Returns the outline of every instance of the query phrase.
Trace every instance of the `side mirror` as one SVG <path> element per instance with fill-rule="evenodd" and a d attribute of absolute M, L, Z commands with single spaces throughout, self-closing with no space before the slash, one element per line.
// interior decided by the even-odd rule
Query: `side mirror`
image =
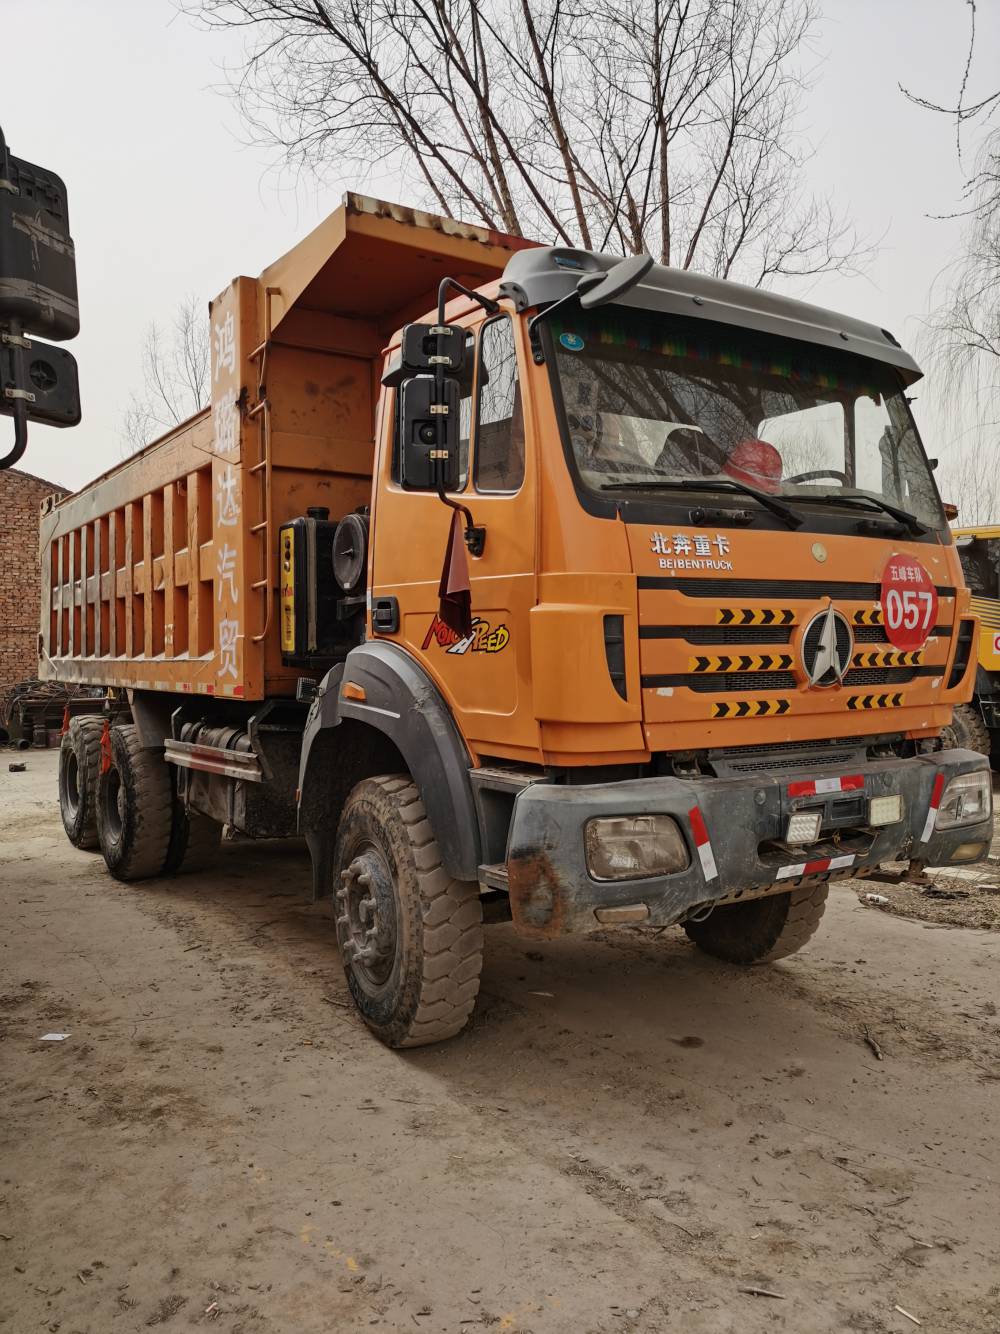
<path fill-rule="evenodd" d="M 26 419 L 57 427 L 76 426 L 81 418 L 77 365 L 74 357 L 65 349 L 33 339 L 0 332 L 0 414 L 14 416 L 14 405 L 19 400 L 25 403 Z"/>
<path fill-rule="evenodd" d="M 456 490 L 460 482 L 459 434 L 460 430 L 460 387 L 457 379 L 450 376 L 444 381 L 444 403 L 436 401 L 437 390 L 434 375 L 415 375 L 403 381 L 399 391 L 399 409 L 400 475 L 402 486 L 414 490 Z"/>
<path fill-rule="evenodd" d="M 651 255 L 640 255 L 627 258 L 601 275 L 590 273 L 580 278 L 576 289 L 582 309 L 591 309 L 611 302 L 619 298 L 639 282 L 655 263 Z"/>
<path fill-rule="evenodd" d="M 948 522 L 954 522 L 959 516 L 959 508 L 955 503 L 942 502 L 942 508 Z"/>
<path fill-rule="evenodd" d="M 403 367 L 416 372 L 431 371 L 440 364 L 447 375 L 458 375 L 463 368 L 466 338 L 466 330 L 460 326 L 453 325 L 408 324 L 403 330 L 401 344 L 401 359 Z"/>
<path fill-rule="evenodd" d="M 0 128 L 0 414 L 14 419 L 14 447 L 0 458 L 0 469 L 11 467 L 25 454 L 29 421 L 39 421 L 57 427 L 76 426 L 81 417 L 76 362 L 70 353 L 28 337 L 37 333 L 60 341 L 72 338 L 80 331 L 74 246 L 69 230 L 65 185 L 53 172 L 12 155 Z"/>

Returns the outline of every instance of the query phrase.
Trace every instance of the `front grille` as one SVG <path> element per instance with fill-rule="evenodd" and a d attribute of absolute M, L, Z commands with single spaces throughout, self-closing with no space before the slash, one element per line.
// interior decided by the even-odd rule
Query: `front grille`
<path fill-rule="evenodd" d="M 880 584 L 823 580 L 771 580 L 696 578 L 639 575 L 637 582 L 639 589 L 658 589 L 676 591 L 691 597 L 713 598 L 720 600 L 741 597 L 759 599 L 805 599 L 826 597 L 875 603 L 880 598 Z M 955 592 L 954 587 L 939 586 L 936 591 L 940 597 L 952 597 Z"/>
<path fill-rule="evenodd" d="M 764 671 L 760 672 L 709 672 L 694 674 L 648 674 L 641 678 L 642 689 L 681 687 L 700 693 L 752 692 L 784 691 L 796 689 L 798 683 L 794 673 L 786 671 Z M 846 687 L 876 687 L 908 684 L 918 677 L 940 675 L 943 669 L 939 664 L 919 667 L 875 668 L 854 668 L 847 673 L 842 684 Z"/>
<path fill-rule="evenodd" d="M 820 741 L 794 744 L 778 743 L 736 748 L 708 753 L 708 759 L 717 773 L 739 774 L 789 769 L 815 769 L 822 766 L 841 767 L 861 763 L 865 756 L 868 739 L 855 737 L 842 739 L 835 743 Z"/>
<path fill-rule="evenodd" d="M 679 639 L 695 645 L 762 645 L 785 644 L 790 641 L 792 629 L 788 627 L 749 626 L 745 627 L 725 626 L 674 626 L 642 625 L 639 632 L 640 639 L 652 640 L 667 639 Z"/>
<path fill-rule="evenodd" d="M 887 644 L 885 628 L 881 625 L 874 625 L 870 626 L 853 626 L 854 641 L 858 644 Z"/>
<path fill-rule="evenodd" d="M 845 686 L 873 686 L 903 684 L 911 682 L 918 673 L 917 668 L 897 668 L 851 669 L 846 675 L 843 682 Z M 932 670 L 940 673 L 941 668 L 932 668 Z"/>
<path fill-rule="evenodd" d="M 890 648 L 884 625 L 861 626 L 852 626 L 855 642 L 859 644 L 878 644 Z M 950 637 L 952 627 L 947 625 L 941 625 L 931 629 L 928 637 Z"/>
<path fill-rule="evenodd" d="M 795 689 L 796 679 L 791 672 L 777 671 L 765 672 L 743 672 L 692 674 L 668 674 L 643 676 L 641 681 L 642 689 L 677 687 L 683 687 L 699 693 L 715 693 L 786 690 Z"/>

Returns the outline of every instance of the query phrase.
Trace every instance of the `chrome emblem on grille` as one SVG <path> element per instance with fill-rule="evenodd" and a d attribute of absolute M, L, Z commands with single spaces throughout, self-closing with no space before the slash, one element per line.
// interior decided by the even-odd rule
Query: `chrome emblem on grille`
<path fill-rule="evenodd" d="M 804 670 L 810 684 L 817 687 L 829 687 L 840 683 L 850 668 L 854 644 L 852 631 L 846 617 L 831 605 L 811 619 L 805 629 L 801 643 L 801 657 Z"/>

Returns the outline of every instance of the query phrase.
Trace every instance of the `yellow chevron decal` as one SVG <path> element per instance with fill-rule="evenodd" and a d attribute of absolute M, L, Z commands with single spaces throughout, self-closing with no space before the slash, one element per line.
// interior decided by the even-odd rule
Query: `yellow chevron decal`
<path fill-rule="evenodd" d="M 903 696 L 900 692 L 895 694 L 862 695 L 850 696 L 847 700 L 847 708 L 853 711 L 901 707 L 903 703 Z"/>
<path fill-rule="evenodd" d="M 882 611 L 880 607 L 876 607 L 856 611 L 853 616 L 853 621 L 855 625 L 879 625 L 883 623 Z"/>
<path fill-rule="evenodd" d="M 790 626 L 796 624 L 796 614 L 794 610 L 786 608 L 762 608 L 719 607 L 716 612 L 716 623 L 725 626 L 748 626 L 752 625 L 779 626 Z"/>
<path fill-rule="evenodd" d="M 790 708 L 790 699 L 760 699 L 758 700 L 746 700 L 719 702 L 713 704 L 712 719 L 733 718 L 756 718 L 787 713 Z"/>
<path fill-rule="evenodd" d="M 858 668 L 885 668 L 921 665 L 923 658 L 923 651 L 876 650 L 856 652 L 852 661 L 852 666 Z"/>
<path fill-rule="evenodd" d="M 791 654 L 774 654 L 701 655 L 688 658 L 688 671 L 694 673 L 784 671 L 791 670 L 794 661 Z"/>

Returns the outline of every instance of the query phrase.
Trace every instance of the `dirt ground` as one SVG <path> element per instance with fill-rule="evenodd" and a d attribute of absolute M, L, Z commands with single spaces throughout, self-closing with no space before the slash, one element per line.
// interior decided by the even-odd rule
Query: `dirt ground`
<path fill-rule="evenodd" d="M 527 946 L 504 925 L 489 933 L 482 993 L 470 1031 L 445 1046 L 396 1055 L 371 1038 L 350 1009 L 327 906 L 306 903 L 306 853 L 276 845 L 227 845 L 214 873 L 128 887 L 109 878 L 98 855 L 74 851 L 63 837 L 56 802 L 56 754 L 29 752 L 25 774 L 0 773 L 0 876 L 4 914 L 0 971 L 0 1330 L 96 1334 L 212 1329 L 224 1334 L 326 1334 L 330 1331 L 518 1331 L 522 1334 L 768 1333 L 1000 1331 L 1000 932 L 909 920 L 859 902 L 858 892 L 897 893 L 878 884 L 837 886 L 821 932 L 802 954 L 768 969 L 734 970 L 698 955 L 678 930 L 650 940 L 634 933 Z"/>

